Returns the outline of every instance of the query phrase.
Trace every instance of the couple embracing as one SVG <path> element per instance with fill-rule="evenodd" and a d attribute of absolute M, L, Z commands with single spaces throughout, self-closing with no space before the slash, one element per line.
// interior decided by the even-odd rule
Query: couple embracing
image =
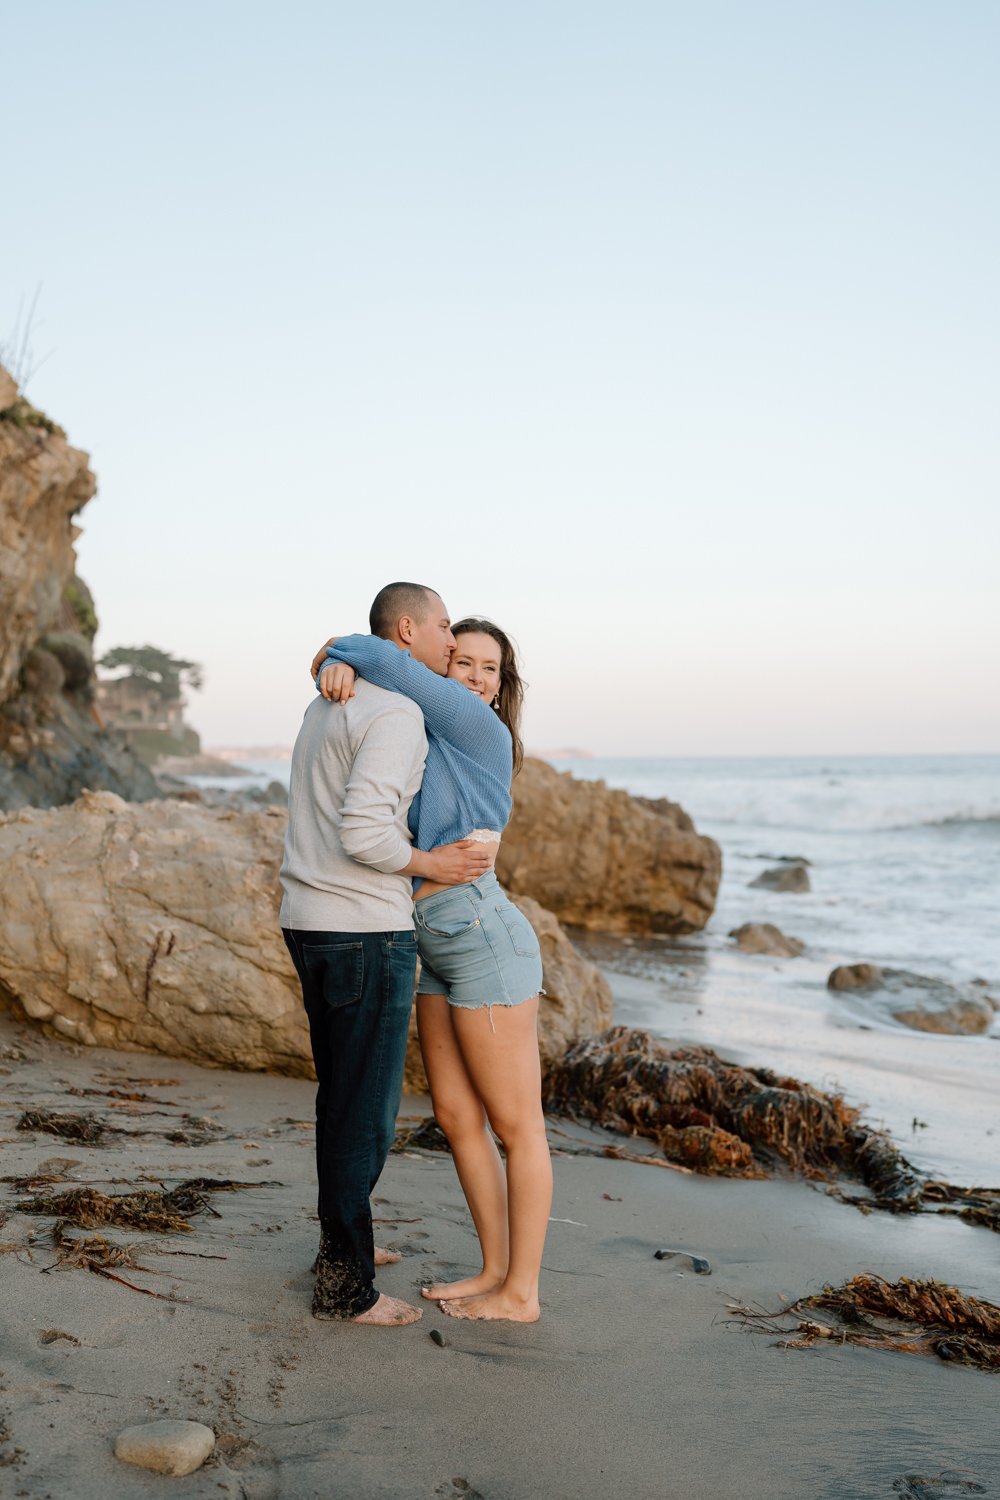
<path fill-rule="evenodd" d="M 307 711 L 293 751 L 281 913 L 283 933 L 302 986 L 317 1076 L 316 1147 L 321 1232 L 312 1310 L 320 1318 L 396 1327 L 419 1319 L 420 1308 L 377 1291 L 374 1268 L 400 1257 L 374 1247 L 370 1200 L 394 1137 L 418 955 L 417 1025 L 436 1118 L 449 1141 L 482 1250 L 482 1270 L 465 1280 L 420 1289 L 453 1317 L 534 1322 L 539 1316 L 538 1279 L 551 1202 L 552 1174 L 541 1104 L 537 1017 L 542 971 L 537 939 L 529 923 L 504 894 L 493 872 L 500 840 L 511 811 L 511 779 L 522 758 L 519 724 L 523 689 L 510 639 L 488 620 L 466 619 L 452 626 L 440 596 L 422 585 L 395 582 L 382 589 L 371 606 L 370 634 L 332 638 L 312 662 L 320 693 Z"/>

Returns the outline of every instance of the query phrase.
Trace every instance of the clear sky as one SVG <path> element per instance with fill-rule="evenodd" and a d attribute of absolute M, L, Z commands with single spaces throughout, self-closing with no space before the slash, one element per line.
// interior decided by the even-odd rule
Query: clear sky
<path fill-rule="evenodd" d="M 208 682 L 189 713 L 207 743 L 291 742 L 310 692 L 306 662 L 326 634 L 366 628 L 368 602 L 381 583 L 403 576 L 435 585 L 453 613 L 490 613 L 519 640 L 530 687 L 526 738 L 537 748 L 577 745 L 608 755 L 988 751 L 1000 749 L 998 408 L 1000 215 L 996 176 L 1000 10 L 993 0 L 730 0 L 374 0 L 365 4 L 182 0 L 166 5 L 38 0 L 0 6 L 5 139 L 0 268 L 0 337 L 41 283 L 31 395 L 91 454 L 100 482 L 78 551 L 103 619 L 99 647 L 150 642 L 205 663 Z"/>

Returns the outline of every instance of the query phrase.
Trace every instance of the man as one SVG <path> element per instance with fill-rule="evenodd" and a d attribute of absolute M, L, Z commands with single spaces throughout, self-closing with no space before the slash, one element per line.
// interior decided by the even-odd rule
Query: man
<path fill-rule="evenodd" d="M 483 849 L 464 842 L 425 853 L 413 850 L 405 818 L 421 780 L 427 748 L 421 711 L 408 699 L 359 680 L 355 696 L 344 706 L 317 697 L 308 709 L 294 747 L 282 882 L 281 926 L 302 986 L 317 1076 L 316 1147 L 321 1235 L 312 1310 L 315 1317 L 395 1327 L 418 1320 L 420 1309 L 377 1291 L 370 1200 L 392 1142 L 401 1089 L 416 962 L 410 875 L 452 884 L 475 879 L 486 868 Z M 369 628 L 440 671 L 455 644 L 440 596 L 420 584 L 394 583 L 381 590 L 372 607 Z"/>

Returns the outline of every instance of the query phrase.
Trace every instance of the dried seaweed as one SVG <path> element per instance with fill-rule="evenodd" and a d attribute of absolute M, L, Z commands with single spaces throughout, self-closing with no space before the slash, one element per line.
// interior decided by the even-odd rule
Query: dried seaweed
<path fill-rule="evenodd" d="M 711 1049 L 700 1047 L 670 1049 L 643 1032 L 616 1026 L 598 1036 L 579 1041 L 548 1069 L 544 1104 L 549 1111 L 587 1118 L 606 1127 L 655 1140 L 667 1157 L 703 1172 L 758 1178 L 779 1162 L 812 1176 L 839 1164 L 849 1130 L 857 1125 L 859 1114 L 838 1095 L 825 1094 L 794 1078 L 783 1077 L 765 1069 L 747 1069 L 724 1062 Z"/>
<path fill-rule="evenodd" d="M 91 1187 L 80 1187 L 50 1196 L 41 1196 L 21 1201 L 15 1206 L 19 1212 L 57 1216 L 61 1222 L 84 1228 L 111 1226 L 138 1228 L 154 1233 L 181 1233 L 191 1231 L 190 1219 L 196 1213 L 210 1210 L 209 1200 L 200 1194 L 179 1188 L 166 1192 L 144 1191 L 112 1196 Z"/>
<path fill-rule="evenodd" d="M 57 1261 L 46 1272 L 69 1266 L 85 1269 L 106 1279 L 114 1281 L 142 1294 L 173 1302 L 175 1298 L 137 1285 L 116 1273 L 120 1269 L 138 1270 L 148 1274 L 158 1274 L 155 1270 L 138 1262 L 135 1258 L 141 1247 L 129 1245 L 116 1245 L 101 1235 L 76 1237 L 66 1233 L 65 1220 L 53 1225 L 52 1240 L 58 1252 Z"/>
<path fill-rule="evenodd" d="M 171 1189 L 163 1191 L 143 1190 L 121 1195 L 108 1195 L 88 1185 L 53 1195 L 32 1197 L 15 1204 L 17 1211 L 30 1214 L 56 1216 L 62 1225 L 71 1224 L 81 1228 L 98 1228 L 108 1226 L 141 1229 L 150 1233 L 185 1233 L 191 1230 L 190 1220 L 199 1213 L 207 1213 L 219 1217 L 206 1195 L 211 1192 L 263 1187 L 266 1183 L 198 1178 L 188 1180 Z"/>
<path fill-rule="evenodd" d="M 116 1125 L 109 1124 L 92 1114 L 61 1114 L 43 1108 L 23 1112 L 15 1127 L 21 1131 L 39 1131 L 84 1144 L 99 1145 L 115 1136 L 158 1135 L 174 1145 L 198 1147 L 217 1142 L 225 1133 L 224 1128 L 215 1120 L 186 1113 L 181 1116 L 179 1124 L 169 1131 L 151 1130 L 123 1131 Z M 122 1095 L 123 1102 L 129 1102 L 129 1096 Z M 94 1093 L 100 1091 L 76 1091 Z"/>
<path fill-rule="evenodd" d="M 705 1173 L 758 1178 L 781 1166 L 815 1179 L 839 1176 L 863 1183 L 870 1193 L 852 1197 L 839 1186 L 828 1191 L 866 1212 L 876 1209 L 896 1213 L 942 1212 L 1000 1232 L 1000 1189 L 964 1188 L 922 1178 L 886 1133 L 868 1126 L 840 1094 L 827 1094 L 802 1081 L 761 1068 L 747 1068 L 724 1062 L 711 1048 L 695 1047 L 672 1049 L 643 1032 L 617 1027 L 577 1043 L 548 1068 L 543 1099 L 547 1110 L 655 1141 L 666 1158 Z"/>
<path fill-rule="evenodd" d="M 451 1149 L 446 1137 L 435 1119 L 431 1117 L 420 1121 L 416 1124 L 398 1127 L 394 1142 L 391 1148 L 392 1152 L 397 1153 L 415 1149 L 450 1153 Z"/>
<path fill-rule="evenodd" d="M 66 1093 L 75 1097 L 94 1097 L 107 1098 L 121 1102 L 140 1102 L 158 1104 L 171 1104 L 171 1101 L 139 1091 L 127 1091 L 115 1088 L 107 1089 L 101 1089 L 90 1087 L 78 1087 L 74 1086 L 66 1089 Z"/>
<path fill-rule="evenodd" d="M 63 1114 L 43 1109 L 24 1111 L 17 1121 L 16 1129 L 20 1131 L 37 1131 L 86 1144 L 100 1144 L 108 1133 L 108 1127 L 94 1115 L 80 1114 Z"/>
<path fill-rule="evenodd" d="M 173 1144 L 197 1147 L 216 1142 L 226 1132 L 219 1123 L 206 1117 L 200 1117 L 186 1114 L 182 1117 L 183 1125 L 165 1134 L 166 1140 Z"/>
<path fill-rule="evenodd" d="M 779 1348 L 811 1348 L 821 1339 L 871 1348 L 927 1355 L 989 1371 L 1000 1372 L 1000 1306 L 963 1293 L 945 1283 L 904 1278 L 892 1283 L 873 1273 L 861 1273 L 841 1287 L 827 1287 L 819 1294 L 803 1297 L 776 1313 L 765 1313 L 741 1306 L 729 1308 L 749 1329 L 780 1334 Z M 806 1312 L 827 1314 L 833 1321 L 799 1316 Z"/>

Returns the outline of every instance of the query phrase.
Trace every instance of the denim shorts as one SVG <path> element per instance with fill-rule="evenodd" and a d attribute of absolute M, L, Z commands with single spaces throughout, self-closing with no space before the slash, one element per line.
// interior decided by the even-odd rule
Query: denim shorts
<path fill-rule="evenodd" d="M 470 1009 L 499 1004 L 511 1007 L 541 994 L 542 966 L 538 940 L 529 922 L 504 893 L 493 871 L 472 882 L 448 888 L 415 902 L 415 921 L 421 968 L 417 994 L 444 994 L 451 1005 Z"/>

